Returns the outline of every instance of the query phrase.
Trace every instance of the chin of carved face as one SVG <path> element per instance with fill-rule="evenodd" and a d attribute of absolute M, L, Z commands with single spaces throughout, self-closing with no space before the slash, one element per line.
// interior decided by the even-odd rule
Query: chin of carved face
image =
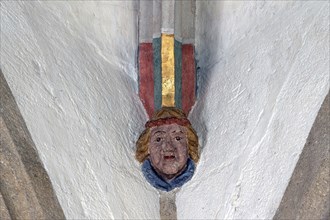
<path fill-rule="evenodd" d="M 150 140 L 149 149 L 151 163 L 155 170 L 162 176 L 166 178 L 170 178 L 180 173 L 186 165 L 188 157 L 187 141 L 186 128 L 182 126 L 175 124 L 168 125 L 163 125 L 151 128 L 151 136 Z"/>

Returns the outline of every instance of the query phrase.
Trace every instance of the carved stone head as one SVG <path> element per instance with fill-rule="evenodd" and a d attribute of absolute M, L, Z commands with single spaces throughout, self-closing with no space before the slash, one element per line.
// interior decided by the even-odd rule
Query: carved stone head
<path fill-rule="evenodd" d="M 189 163 L 192 163 L 193 169 L 190 169 L 190 172 L 194 170 L 194 163 L 198 162 L 199 157 L 198 152 L 198 138 L 189 121 L 181 110 L 173 107 L 164 107 L 156 112 L 151 119 L 146 124 L 146 128 L 140 136 L 137 142 L 136 159 L 140 162 L 144 164 L 145 169 L 150 163 L 151 170 L 148 174 L 150 178 L 150 172 L 156 173 L 160 179 L 168 183 L 172 181 L 177 177 L 188 170 Z M 150 182 L 148 178 L 145 173 L 146 178 Z"/>

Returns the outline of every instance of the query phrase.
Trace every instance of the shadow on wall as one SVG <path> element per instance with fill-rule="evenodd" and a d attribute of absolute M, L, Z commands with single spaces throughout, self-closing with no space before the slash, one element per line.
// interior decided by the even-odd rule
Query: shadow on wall
<path fill-rule="evenodd" d="M 209 2 L 205 1 L 196 1 L 196 14 L 195 21 L 196 25 L 195 36 L 196 41 L 195 46 L 196 69 L 197 73 L 197 99 L 196 103 L 191 112 L 189 116 L 192 123 L 198 134 L 200 142 L 200 146 L 201 152 L 206 144 L 207 136 L 207 130 L 204 119 L 202 114 L 205 108 L 205 96 L 208 92 L 210 88 L 210 81 L 212 77 L 212 69 L 215 65 L 221 61 L 222 57 L 222 42 L 220 38 L 221 35 L 217 33 L 219 33 L 221 29 L 220 23 L 217 19 L 213 19 L 214 15 L 212 10 L 208 9 L 208 7 L 212 7 Z M 222 11 L 223 5 L 221 2 L 218 2 L 219 7 L 216 7 L 218 11 Z M 214 33 L 216 34 L 209 34 Z"/>

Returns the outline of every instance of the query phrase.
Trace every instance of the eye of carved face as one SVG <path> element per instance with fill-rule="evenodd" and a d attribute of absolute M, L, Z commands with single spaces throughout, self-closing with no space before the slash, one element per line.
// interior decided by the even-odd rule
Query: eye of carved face
<path fill-rule="evenodd" d="M 175 124 L 171 124 L 167 125 L 163 125 L 151 128 L 151 134 L 149 146 L 149 157 L 151 164 L 158 174 L 167 180 L 171 179 L 180 174 L 185 167 L 188 159 L 187 134 L 186 128 L 182 126 Z"/>

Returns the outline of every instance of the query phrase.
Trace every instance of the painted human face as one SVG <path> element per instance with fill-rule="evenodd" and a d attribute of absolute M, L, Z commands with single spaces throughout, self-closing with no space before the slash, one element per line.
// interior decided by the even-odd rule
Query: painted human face
<path fill-rule="evenodd" d="M 185 127 L 175 124 L 171 124 L 167 125 L 163 125 L 151 128 L 151 134 L 149 146 L 149 157 L 152 165 L 156 172 L 160 175 L 167 180 L 169 180 L 179 175 L 186 165 L 188 157 L 187 140 L 187 132 Z"/>

